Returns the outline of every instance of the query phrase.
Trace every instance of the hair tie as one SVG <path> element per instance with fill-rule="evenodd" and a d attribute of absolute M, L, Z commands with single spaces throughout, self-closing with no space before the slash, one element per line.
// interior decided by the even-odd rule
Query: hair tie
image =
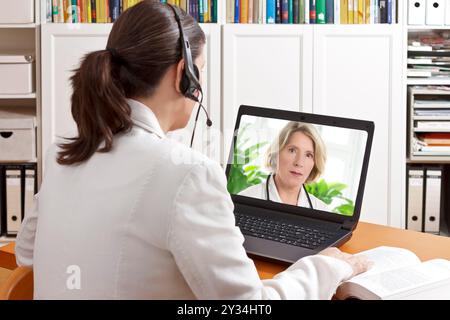
<path fill-rule="evenodd" d="M 111 55 L 113 59 L 117 62 L 121 64 L 126 64 L 126 61 L 120 56 L 115 48 L 113 48 L 107 47 L 106 49 Z"/>

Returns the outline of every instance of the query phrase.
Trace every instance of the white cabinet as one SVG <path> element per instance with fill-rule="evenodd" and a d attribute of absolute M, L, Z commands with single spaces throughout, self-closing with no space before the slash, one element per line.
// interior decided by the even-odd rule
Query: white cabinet
<path fill-rule="evenodd" d="M 395 25 L 296 25 L 292 26 L 274 25 L 225 25 L 223 35 L 223 127 L 225 143 L 224 159 L 228 155 L 237 112 L 239 105 L 245 104 L 361 119 L 375 121 L 375 135 L 372 150 L 362 209 L 361 220 L 383 224 L 401 226 L 403 169 L 402 169 L 405 133 L 402 129 L 403 109 L 401 96 L 402 74 L 402 35 L 401 26 Z"/>
<path fill-rule="evenodd" d="M 207 63 L 204 76 L 205 105 L 213 122 L 212 129 L 206 129 L 205 116 L 201 111 L 197 128 L 194 148 L 226 164 L 238 108 L 243 104 L 371 120 L 375 122 L 375 133 L 362 210 L 361 220 L 402 227 L 404 188 L 404 156 L 406 136 L 405 110 L 402 104 L 402 31 L 399 25 L 227 25 L 204 24 L 202 27 L 207 37 L 206 56 Z M 111 25 L 93 24 L 89 25 L 53 24 L 43 24 L 42 32 L 42 155 L 57 136 L 71 136 L 76 130 L 70 109 L 71 89 L 69 79 L 84 53 L 105 48 Z M 187 128 L 176 132 L 171 136 L 188 144 L 192 133 L 193 118 Z"/>
<path fill-rule="evenodd" d="M 400 130 L 403 126 L 402 83 L 402 31 L 400 25 L 365 25 L 359 26 L 342 25 L 338 26 L 324 26 L 316 27 L 314 33 L 314 76 L 313 112 L 318 113 L 374 121 L 375 130 L 360 220 L 383 224 L 399 226 L 402 207 L 402 181 L 404 181 L 404 170 L 400 168 L 404 156 L 405 130 Z"/>
<path fill-rule="evenodd" d="M 45 164 L 45 154 L 48 147 L 55 142 L 55 137 L 70 137 L 76 133 L 76 126 L 71 114 L 71 105 L 70 101 L 72 90 L 69 80 L 73 70 L 79 66 L 80 60 L 86 53 L 105 48 L 112 24 L 42 24 L 42 157 L 42 163 Z M 205 82 L 203 86 L 205 95 L 204 104 L 208 107 L 211 119 L 218 125 L 220 121 L 220 25 L 201 25 L 207 37 L 207 45 L 205 49 L 207 63 L 204 75 Z M 201 129 L 205 126 L 205 116 L 201 114 L 197 128 L 195 147 L 206 154 L 211 149 L 220 149 L 217 145 L 207 147 L 207 142 L 202 143 L 200 139 L 209 135 Z M 190 138 L 192 119 L 187 130 L 175 134 L 175 138 L 187 143 Z M 218 161 L 219 153 L 216 157 Z"/>
<path fill-rule="evenodd" d="M 229 151 L 238 109 L 242 104 L 299 111 L 311 112 L 312 108 L 312 29 L 310 25 L 231 25 L 223 25 L 223 119 L 222 128 L 224 136 L 224 163 L 226 163 Z"/>

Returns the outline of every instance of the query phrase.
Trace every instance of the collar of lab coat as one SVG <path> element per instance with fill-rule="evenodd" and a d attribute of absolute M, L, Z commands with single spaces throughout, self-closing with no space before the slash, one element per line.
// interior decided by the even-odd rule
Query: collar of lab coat
<path fill-rule="evenodd" d="M 128 103 L 131 109 L 131 118 L 134 124 L 146 130 L 155 134 L 160 138 L 164 138 L 165 134 L 160 125 L 158 120 L 156 116 L 151 109 L 142 103 L 138 101 L 131 99 L 127 99 L 127 103 Z"/>
<path fill-rule="evenodd" d="M 269 195 L 271 200 L 282 203 L 281 198 L 279 195 L 276 185 L 274 181 L 274 177 L 272 174 L 269 179 Z M 303 186 L 300 191 L 300 194 L 297 202 L 297 206 L 308 207 L 309 207 L 309 203 L 307 199 L 306 195 L 303 188 Z"/>

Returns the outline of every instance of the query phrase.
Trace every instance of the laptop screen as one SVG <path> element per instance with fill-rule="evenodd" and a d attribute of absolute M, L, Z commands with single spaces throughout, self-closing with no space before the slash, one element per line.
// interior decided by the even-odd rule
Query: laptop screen
<path fill-rule="evenodd" d="M 228 176 L 228 190 L 230 194 L 268 201 L 346 216 L 353 216 L 360 186 L 362 189 L 364 184 L 360 184 L 363 174 L 363 167 L 368 139 L 368 131 L 342 126 L 328 120 L 321 124 L 316 115 L 312 115 L 315 121 L 308 121 L 308 115 L 300 121 L 247 114 L 240 114 L 227 172 Z"/>

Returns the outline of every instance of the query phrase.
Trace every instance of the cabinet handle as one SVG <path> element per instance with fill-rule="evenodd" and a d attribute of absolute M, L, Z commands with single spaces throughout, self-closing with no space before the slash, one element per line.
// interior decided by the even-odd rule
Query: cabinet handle
<path fill-rule="evenodd" d="M 5 132 L 0 132 L 0 136 L 6 139 L 11 137 L 13 134 L 13 132 L 11 131 L 3 131 Z"/>

